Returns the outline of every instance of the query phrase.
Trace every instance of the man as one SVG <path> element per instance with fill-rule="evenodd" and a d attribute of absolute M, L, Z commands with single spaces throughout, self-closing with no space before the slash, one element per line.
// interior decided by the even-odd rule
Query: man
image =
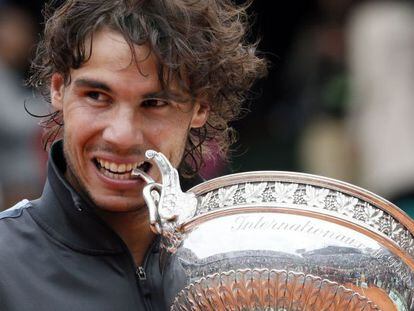
<path fill-rule="evenodd" d="M 157 240 L 149 228 L 148 213 L 141 192 L 146 182 L 131 176 L 132 169 L 138 168 L 160 182 L 160 175 L 156 168 L 144 159 L 146 149 L 154 149 L 165 154 L 174 166 L 187 169 L 181 173 L 189 176 L 201 166 L 206 152 L 204 142 L 214 140 L 224 153 L 229 142 L 227 122 L 238 115 L 244 94 L 256 78 L 265 72 L 265 62 L 255 55 L 254 46 L 244 42 L 245 26 L 245 8 L 236 7 L 229 0 L 182 0 L 132 1 L 72 0 L 66 2 L 53 13 L 46 23 L 44 37 L 38 48 L 31 84 L 37 87 L 50 100 L 53 112 L 44 123 L 46 143 L 54 141 L 62 129 L 63 139 L 54 143 L 51 149 L 47 181 L 41 198 L 32 202 L 24 201 L 0 214 L 0 310 L 166 310 L 158 287 L 161 280 L 158 262 Z"/>

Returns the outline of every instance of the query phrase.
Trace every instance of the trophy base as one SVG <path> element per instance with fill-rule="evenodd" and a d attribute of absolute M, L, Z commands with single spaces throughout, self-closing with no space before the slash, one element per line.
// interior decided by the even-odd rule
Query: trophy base
<path fill-rule="evenodd" d="M 208 275 L 187 286 L 177 296 L 171 308 L 175 311 L 198 310 L 230 310 L 281 311 L 315 311 L 330 310 L 365 311 L 382 310 L 369 299 L 356 291 L 334 282 L 313 275 L 284 270 L 256 269 L 240 269 Z"/>

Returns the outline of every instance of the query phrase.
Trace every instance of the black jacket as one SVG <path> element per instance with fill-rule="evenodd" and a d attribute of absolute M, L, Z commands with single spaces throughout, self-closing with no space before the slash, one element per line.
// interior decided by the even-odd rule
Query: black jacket
<path fill-rule="evenodd" d="M 68 184 L 63 177 L 65 166 L 61 142 L 53 146 L 48 166 L 48 178 L 41 198 L 32 202 L 24 200 L 12 208 L 0 213 L 0 311 L 73 311 L 78 310 L 87 311 L 168 310 L 162 303 L 163 299 L 159 293 L 161 278 L 158 262 L 158 248 L 155 244 L 148 252 L 143 267 L 136 267 L 129 251 L 123 242 L 94 212 L 91 204 L 77 194 Z"/>

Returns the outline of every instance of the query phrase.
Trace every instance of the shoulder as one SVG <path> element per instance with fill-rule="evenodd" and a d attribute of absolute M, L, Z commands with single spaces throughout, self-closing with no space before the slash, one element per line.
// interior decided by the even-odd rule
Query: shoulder
<path fill-rule="evenodd" d="M 0 260 L 11 255 L 15 255 L 15 251 L 19 250 L 22 246 L 22 243 L 27 244 L 28 240 L 34 239 L 33 225 L 33 221 L 27 210 L 33 206 L 29 200 L 23 200 L 7 210 L 0 212 Z"/>
<path fill-rule="evenodd" d="M 13 206 L 1 212 L 0 213 L 0 220 L 11 218 L 17 218 L 21 216 L 22 216 L 24 210 L 32 206 L 30 201 L 26 199 L 24 199 Z"/>
<path fill-rule="evenodd" d="M 14 295 L 15 287 L 10 293 L 8 289 L 13 283 L 25 284 L 25 278 L 33 272 L 33 270 L 42 271 L 43 267 L 39 264 L 44 260 L 45 253 L 49 254 L 48 251 L 50 247 L 47 243 L 45 235 L 36 223 L 30 214 L 30 210 L 35 208 L 31 201 L 25 200 L 18 203 L 12 207 L 0 213 L 0 300 L 6 293 Z M 3 310 L 2 305 L 0 301 L 0 310 Z"/>

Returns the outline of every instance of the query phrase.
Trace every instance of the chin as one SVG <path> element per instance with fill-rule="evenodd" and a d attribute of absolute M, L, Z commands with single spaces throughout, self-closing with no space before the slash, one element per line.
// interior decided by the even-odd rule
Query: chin
<path fill-rule="evenodd" d="M 93 201 L 98 208 L 105 211 L 110 212 L 132 212 L 141 210 L 146 207 L 145 203 L 143 199 L 127 199 L 117 197 L 119 198 L 93 198 Z"/>

